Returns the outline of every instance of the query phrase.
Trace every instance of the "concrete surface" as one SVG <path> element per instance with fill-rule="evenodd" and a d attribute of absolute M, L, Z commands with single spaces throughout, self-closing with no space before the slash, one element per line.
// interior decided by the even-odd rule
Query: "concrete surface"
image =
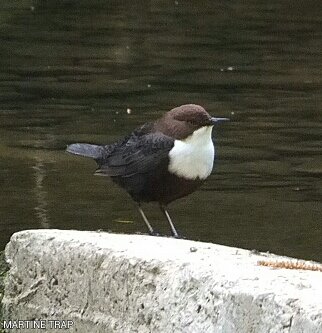
<path fill-rule="evenodd" d="M 11 267 L 7 277 L 3 305 L 6 320 L 28 319 L 37 320 L 73 320 L 73 326 L 70 331 L 85 332 L 156 333 L 160 332 L 209 333 L 217 332 L 234 333 L 268 332 L 273 333 L 322 333 L 322 272 L 290 269 L 277 269 L 258 265 L 259 260 L 275 261 L 278 257 L 213 244 L 139 235 L 126 235 L 90 232 L 50 230 L 31 230 L 14 234 L 6 249 L 6 257 Z M 48 332 L 63 332 L 59 330 L 48 330 Z"/>

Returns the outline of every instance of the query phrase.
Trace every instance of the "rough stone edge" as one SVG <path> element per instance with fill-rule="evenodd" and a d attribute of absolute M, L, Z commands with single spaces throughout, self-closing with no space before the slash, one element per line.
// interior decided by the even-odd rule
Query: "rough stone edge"
<path fill-rule="evenodd" d="M 236 255 L 238 254 L 245 255 L 246 253 L 254 255 L 256 257 L 259 255 L 265 255 L 263 256 L 272 259 L 280 258 L 293 259 L 294 261 L 294 258 L 290 258 L 277 256 L 271 254 L 259 253 L 252 253 L 252 251 L 242 250 L 244 249 L 231 248 L 224 246 L 213 244 L 211 245 L 213 245 L 220 248 L 225 248 L 232 250 L 236 251 Z M 312 332 L 321 332 L 320 330 L 316 331 L 315 328 L 316 326 L 312 323 L 313 325 L 309 331 L 304 331 L 309 333 Z M 191 241 L 187 241 L 192 243 L 206 244 L 208 243 L 197 242 Z M 54 232 L 56 231 L 60 232 L 62 231 L 56 230 L 51 230 Z M 305 324 L 307 324 L 303 322 L 303 325 L 306 326 L 306 329 L 307 327 Z M 156 238 L 156 240 L 159 239 L 163 239 L 161 238 Z M 321 324 L 321 328 L 322 326 L 320 321 L 319 328 Z M 301 323 L 300 323 L 299 324 L 301 327 L 302 325 Z M 21 232 L 22 235 L 25 232 Z M 172 239 L 171 241 L 177 241 Z M 123 235 L 126 236 L 131 236 L 129 235 Z M 77 233 L 80 233 L 78 230 Z M 95 243 L 96 245 L 96 241 L 95 239 Z M 190 252 L 194 252 L 196 251 L 192 251 Z M 320 307 L 320 303 L 319 301 L 319 305 Z M 298 331 L 296 330 L 296 332 L 300 332 Z M 29 230 L 32 232 L 34 231 Z M 90 244 L 91 242 L 87 243 Z M 256 262 L 252 262 L 255 263 L 256 265 Z M 182 241 L 185 242 L 187 242 L 186 241 Z M 306 318 L 305 321 L 307 321 Z M 312 321 L 310 320 L 309 320 L 310 322 Z M 37 230 L 40 231 L 42 230 Z M 301 318 L 300 319 L 302 322 Z M 314 325 L 314 329 L 313 327 Z"/>
<path fill-rule="evenodd" d="M 1 323 L 3 319 L 2 300 L 2 299 L 4 295 L 4 282 L 6 274 L 7 273 L 9 269 L 9 265 L 6 263 L 5 259 L 5 255 L 4 251 L 0 251 L 0 321 Z M 0 325 L 0 333 L 4 333 L 4 332 Z"/>

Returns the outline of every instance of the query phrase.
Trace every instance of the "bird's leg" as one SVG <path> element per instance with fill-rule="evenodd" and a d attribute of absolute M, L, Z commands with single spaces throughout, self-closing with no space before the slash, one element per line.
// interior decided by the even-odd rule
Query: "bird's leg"
<path fill-rule="evenodd" d="M 160 208 L 162 212 L 163 212 L 166 217 L 171 228 L 172 234 L 175 238 L 179 238 L 179 236 L 176 230 L 169 214 L 164 205 L 160 205 Z"/>
<path fill-rule="evenodd" d="M 145 214 L 140 205 L 138 205 L 138 209 L 147 227 L 149 231 L 150 235 L 154 235 L 154 231 Z"/>

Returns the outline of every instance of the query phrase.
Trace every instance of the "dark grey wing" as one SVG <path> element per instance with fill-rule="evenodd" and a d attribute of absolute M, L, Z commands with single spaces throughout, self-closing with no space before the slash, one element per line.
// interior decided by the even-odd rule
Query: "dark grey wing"
<path fill-rule="evenodd" d="M 144 135 L 136 136 L 132 136 L 123 144 L 115 148 L 113 152 L 105 159 L 100 163 L 96 174 L 110 176 L 119 176 L 128 177 L 133 175 L 147 172 L 158 166 L 163 161 L 168 158 L 168 154 L 174 145 L 174 139 L 171 138 L 161 133 L 157 132 Z"/>

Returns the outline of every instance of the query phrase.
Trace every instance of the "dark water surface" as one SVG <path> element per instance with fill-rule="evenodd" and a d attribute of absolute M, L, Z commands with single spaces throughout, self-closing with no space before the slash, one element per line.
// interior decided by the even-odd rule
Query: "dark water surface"
<path fill-rule="evenodd" d="M 64 151 L 66 144 L 76 142 L 109 143 L 146 121 L 155 119 L 174 106 L 187 103 L 201 103 L 212 115 L 230 117 L 232 121 L 216 128 L 218 158 L 214 173 L 200 191 L 171 205 L 169 209 L 178 229 L 188 238 L 265 251 L 322 261 L 322 110 L 322 30 L 321 1 L 194 1 L 51 1 L 3 0 L 0 6 L 0 249 L 4 246 L 13 232 L 31 228 L 68 228 L 86 230 L 100 229 L 126 233 L 145 232 L 145 227 L 133 203 L 125 193 L 105 178 L 93 176 L 95 162 L 67 155 Z M 146 211 L 156 229 L 169 234 L 168 226 L 156 207 L 149 205 Z"/>

